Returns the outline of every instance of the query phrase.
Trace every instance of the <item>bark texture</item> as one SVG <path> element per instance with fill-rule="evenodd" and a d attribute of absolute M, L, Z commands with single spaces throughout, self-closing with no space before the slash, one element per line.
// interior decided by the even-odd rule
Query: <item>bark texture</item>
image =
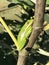
<path fill-rule="evenodd" d="M 29 55 L 29 52 L 34 44 L 34 43 L 36 40 L 38 36 L 42 30 L 43 27 L 44 17 L 45 6 L 46 0 L 35 0 L 37 1 L 35 7 L 35 16 L 34 21 L 35 21 L 33 25 L 33 30 L 29 38 L 28 44 L 27 45 L 23 50 L 19 51 L 19 55 L 17 65 L 26 65 L 27 59 Z"/>

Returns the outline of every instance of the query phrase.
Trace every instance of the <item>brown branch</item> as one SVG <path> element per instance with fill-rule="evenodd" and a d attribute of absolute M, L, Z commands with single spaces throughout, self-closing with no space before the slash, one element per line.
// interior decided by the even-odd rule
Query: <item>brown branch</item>
<path fill-rule="evenodd" d="M 30 36 L 27 46 L 21 51 L 19 51 L 19 54 L 18 61 L 17 65 L 21 65 L 19 64 L 24 65 L 26 64 L 27 57 L 28 59 L 29 52 L 34 44 L 34 43 L 36 40 L 38 36 L 42 30 L 44 20 L 44 16 L 45 6 L 46 0 L 36 0 L 35 12 L 35 16 L 34 21 L 35 21 L 33 25 L 33 30 Z"/>
<path fill-rule="evenodd" d="M 29 39 L 28 45 L 25 47 L 28 48 L 26 47 L 31 48 L 32 47 L 35 41 L 42 30 L 44 20 L 44 16 L 45 6 L 45 0 L 37 0 L 37 3 L 35 7 L 35 16 L 34 21 L 35 21 L 33 25 L 33 30 L 31 35 Z"/>

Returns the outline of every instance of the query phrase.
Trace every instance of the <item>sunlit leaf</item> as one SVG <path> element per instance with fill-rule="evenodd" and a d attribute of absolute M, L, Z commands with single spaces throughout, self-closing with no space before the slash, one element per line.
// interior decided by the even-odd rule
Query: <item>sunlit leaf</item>
<path fill-rule="evenodd" d="M 49 61 L 48 63 L 45 64 L 48 65 L 49 65 Z"/>

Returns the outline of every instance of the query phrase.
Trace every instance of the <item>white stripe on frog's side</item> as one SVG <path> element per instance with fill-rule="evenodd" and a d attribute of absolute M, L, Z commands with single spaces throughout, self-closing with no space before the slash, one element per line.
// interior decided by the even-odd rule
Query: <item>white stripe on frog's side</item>
<path fill-rule="evenodd" d="M 32 24 L 32 22 L 29 24 L 28 25 L 24 31 L 22 32 L 21 37 L 21 41 L 26 33 L 27 28 Z"/>

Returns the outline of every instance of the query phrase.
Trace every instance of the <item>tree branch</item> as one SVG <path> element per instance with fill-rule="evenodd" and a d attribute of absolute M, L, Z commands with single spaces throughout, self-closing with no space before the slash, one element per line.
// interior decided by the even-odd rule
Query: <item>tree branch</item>
<path fill-rule="evenodd" d="M 29 52 L 34 44 L 34 43 L 36 40 L 38 36 L 42 30 L 44 20 L 44 16 L 45 6 L 46 0 L 36 0 L 37 2 L 36 1 L 35 12 L 35 16 L 34 21 L 35 21 L 33 25 L 33 30 L 29 38 L 28 44 L 27 45 L 23 50 L 19 51 L 19 55 L 17 65 L 21 65 L 19 64 L 24 65 L 26 64 L 29 53 Z"/>
<path fill-rule="evenodd" d="M 29 39 L 29 41 L 26 47 L 27 48 L 31 48 L 36 40 L 38 36 L 42 30 L 44 20 L 44 16 L 45 6 L 45 1 L 47 0 L 37 0 L 37 2 L 35 8 L 35 14 L 34 21 L 35 21 L 33 25 L 33 30 L 31 35 Z"/>

